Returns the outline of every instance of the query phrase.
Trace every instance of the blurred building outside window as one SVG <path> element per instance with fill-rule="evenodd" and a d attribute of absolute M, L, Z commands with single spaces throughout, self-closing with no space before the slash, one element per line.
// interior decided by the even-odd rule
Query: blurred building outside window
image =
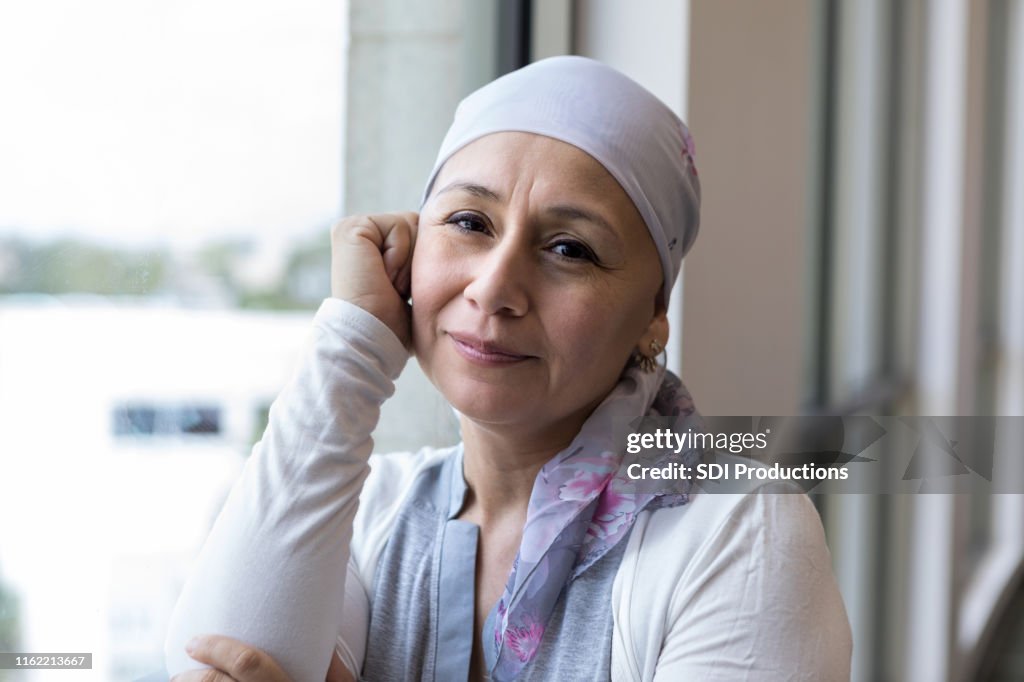
<path fill-rule="evenodd" d="M 113 432 L 116 437 L 188 436 L 192 435 L 207 436 L 220 434 L 220 411 L 219 407 L 203 406 L 194 406 L 174 407 L 151 405 L 124 405 L 113 408 Z"/>
<path fill-rule="evenodd" d="M 110 0 L 88 3 L 56 1 L 0 5 L 0 89 L 6 102 L 0 115 L 0 222 L 0 651 L 93 651 L 93 672 L 83 679 L 132 680 L 161 668 L 165 626 L 192 559 L 264 425 L 268 406 L 288 378 L 306 338 L 313 310 L 329 292 L 329 228 L 340 212 L 343 188 L 348 5 L 330 0 L 304 0 L 288 4 L 218 0 L 204 3 Z M 48 680 L 48 671 L 0 671 L 0 680 Z"/>

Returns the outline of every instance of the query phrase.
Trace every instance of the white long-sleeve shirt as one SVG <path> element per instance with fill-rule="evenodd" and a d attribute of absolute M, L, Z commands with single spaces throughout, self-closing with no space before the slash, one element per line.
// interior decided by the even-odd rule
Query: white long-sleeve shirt
<path fill-rule="evenodd" d="M 254 450 L 205 543 L 175 609 L 164 646 L 169 675 L 200 665 L 186 656 L 183 645 L 195 634 L 221 632 L 267 651 L 298 682 L 323 681 L 334 649 L 351 670 L 361 670 L 377 563 L 405 497 L 418 473 L 450 452 L 445 449 L 370 456 L 372 430 L 409 354 L 390 330 L 368 312 L 338 299 L 326 299 L 315 317 L 312 342 L 296 374 L 272 406 L 267 433 Z M 688 505 L 639 514 L 612 585 L 612 680 L 747 679 L 848 680 L 852 639 L 818 515 L 804 494 L 767 494 L 756 488 L 745 494 L 696 494 Z"/>

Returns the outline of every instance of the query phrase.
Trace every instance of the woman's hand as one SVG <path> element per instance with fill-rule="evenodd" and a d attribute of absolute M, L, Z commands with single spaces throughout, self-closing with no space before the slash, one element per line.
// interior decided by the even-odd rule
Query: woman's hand
<path fill-rule="evenodd" d="M 185 671 L 172 678 L 172 682 L 292 682 L 270 655 L 261 650 L 229 637 L 218 635 L 204 635 L 196 638 L 189 643 L 188 654 L 197 661 L 210 665 L 213 669 L 197 669 Z"/>
<path fill-rule="evenodd" d="M 410 306 L 407 302 L 410 294 L 412 256 L 418 223 L 418 214 L 414 212 L 356 216 L 343 219 L 332 228 L 332 257 L 331 276 L 332 296 L 357 305 L 387 324 L 405 346 L 409 347 L 411 340 Z"/>

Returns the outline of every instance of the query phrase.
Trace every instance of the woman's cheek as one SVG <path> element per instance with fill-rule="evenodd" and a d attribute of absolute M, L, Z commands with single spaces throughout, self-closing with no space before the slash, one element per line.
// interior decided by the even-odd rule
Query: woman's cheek
<path fill-rule="evenodd" d="M 436 259 L 436 244 L 429 240 L 418 241 L 413 257 L 411 285 L 413 350 L 416 357 L 422 361 L 429 358 L 430 351 L 434 343 L 438 325 L 438 315 L 444 304 L 442 289 L 443 264 Z"/>
<path fill-rule="evenodd" d="M 424 286 L 424 266 L 423 261 L 418 250 L 413 255 L 412 274 L 410 284 L 412 344 L 413 355 L 422 361 L 429 339 L 429 329 L 426 324 L 427 317 L 426 313 L 429 303 L 429 292 Z"/>

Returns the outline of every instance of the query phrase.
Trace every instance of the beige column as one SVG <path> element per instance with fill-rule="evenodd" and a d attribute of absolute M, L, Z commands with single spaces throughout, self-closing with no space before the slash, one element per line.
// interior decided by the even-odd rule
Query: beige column
<path fill-rule="evenodd" d="M 808 292 L 808 225 L 812 116 L 813 3 L 809 0 L 781 0 L 768 3 L 739 0 L 694 0 L 691 10 L 689 117 L 696 145 L 703 195 L 701 234 L 685 263 L 683 357 L 684 377 L 704 413 L 718 415 L 796 414 L 802 398 L 804 313 Z"/>
<path fill-rule="evenodd" d="M 418 210 L 421 192 L 457 103 L 465 94 L 492 78 L 494 66 L 493 40 L 495 0 L 349 0 L 349 37 L 345 129 L 343 214 Z M 395 396 L 383 406 L 379 428 L 373 434 L 376 452 L 414 449 L 425 444 L 450 444 L 458 440 L 454 417 L 446 403 L 426 379 L 413 358 L 399 379 Z"/>

